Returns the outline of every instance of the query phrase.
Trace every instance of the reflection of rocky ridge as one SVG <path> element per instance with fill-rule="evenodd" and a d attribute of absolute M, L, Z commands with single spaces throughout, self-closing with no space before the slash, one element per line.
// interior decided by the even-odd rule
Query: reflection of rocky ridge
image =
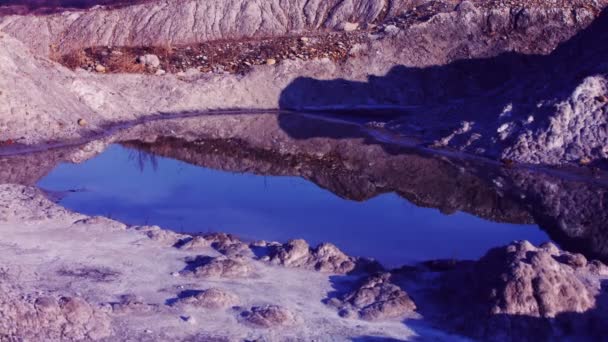
<path fill-rule="evenodd" d="M 522 202 L 528 207 L 536 222 L 549 233 L 552 238 L 568 250 L 583 253 L 589 257 L 608 260 L 608 188 L 599 184 L 578 180 L 567 180 L 539 173 L 523 172 L 516 172 L 512 170 L 505 172 L 506 177 L 525 198 Z"/>
<path fill-rule="evenodd" d="M 417 205 L 438 208 L 446 213 L 460 210 L 482 217 L 504 222 L 536 222 L 564 247 L 594 257 L 607 258 L 608 232 L 603 232 L 608 221 L 606 214 L 606 188 L 580 178 L 566 179 L 545 173 L 516 168 L 500 168 L 459 160 L 453 160 L 416 153 L 388 144 L 382 145 L 370 138 L 363 128 L 353 125 L 328 122 L 298 115 L 281 115 L 278 119 L 271 115 L 245 115 L 241 116 L 187 119 L 179 123 L 174 121 L 137 128 L 120 137 L 128 145 L 152 153 L 182 160 L 193 164 L 230 171 L 278 175 L 290 175 L 303 177 L 343 197 L 356 200 L 364 200 L 382 193 L 393 191 Z M 276 125 L 298 127 L 301 135 L 295 138 L 288 135 Z M 230 127 L 218 124 L 223 120 L 231 121 Z M 171 136 L 173 131 L 178 138 L 157 138 L 161 136 Z M 143 138 L 148 142 L 134 142 Z"/>
<path fill-rule="evenodd" d="M 67 147 L 52 149 L 44 151 L 12 156 L 0 156 L 0 184 L 16 184 L 33 186 L 62 162 L 66 162 L 79 163 L 96 155 L 102 151 L 106 145 L 102 142 L 98 141 L 94 141 L 84 145 L 73 147 Z"/>
<path fill-rule="evenodd" d="M 280 176 L 298 176 L 309 180 L 343 198 L 360 201 L 369 199 L 383 193 L 394 192 L 419 206 L 439 208 L 443 213 L 452 213 L 459 210 L 465 211 L 484 218 L 503 222 L 524 223 L 532 222 L 530 216 L 511 199 L 500 196 L 491 185 L 476 177 L 443 160 L 414 154 L 388 155 L 378 146 L 354 145 L 352 153 L 361 153 L 374 159 L 353 160 L 346 156 L 336 153 L 320 156 L 302 154 L 286 155 L 266 150 L 249 149 L 241 140 L 199 140 L 195 142 L 188 142 L 171 138 L 161 138 L 154 143 L 127 142 L 123 145 L 150 153 L 181 160 L 195 165 L 234 172 L 249 172 L 258 174 Z"/>
<path fill-rule="evenodd" d="M 52 171 L 59 163 L 63 158 L 62 152 L 58 151 L 46 151 L 48 152 L 32 154 L 4 157 L 0 157 L 0 184 L 11 184 L 32 185 Z"/>
<path fill-rule="evenodd" d="M 290 138 L 278 129 L 276 116 L 262 116 L 242 118 L 241 122 L 248 122 L 256 127 L 264 127 L 271 138 L 263 142 L 258 139 L 266 134 L 256 129 L 219 133 L 208 130 L 193 139 L 159 138 L 151 142 L 128 141 L 123 144 L 146 152 L 181 160 L 196 165 L 235 172 L 248 172 L 267 175 L 298 176 L 309 180 L 341 197 L 353 200 L 365 200 L 383 193 L 394 192 L 420 206 L 437 208 L 446 213 L 451 213 L 460 210 L 488 219 L 504 222 L 523 223 L 531 222 L 529 215 L 511 199 L 497 193 L 492 184 L 464 170 L 465 164 L 457 165 L 446 159 L 418 154 L 392 146 L 367 143 L 368 135 L 357 126 L 329 122 L 298 115 L 289 116 L 292 125 L 297 125 L 303 130 L 332 132 L 335 138 L 320 138 L 309 141 Z M 196 126 L 208 120 L 200 118 L 186 124 L 190 130 L 197 130 Z M 351 137 L 347 139 L 340 139 L 341 135 Z"/>
<path fill-rule="evenodd" d="M 499 168 L 474 162 L 422 154 L 388 143 L 382 144 L 372 138 L 368 128 L 350 123 L 330 122 L 305 115 L 243 114 L 220 114 L 213 116 L 206 116 L 150 122 L 124 130 L 102 142 L 95 142 L 79 147 L 0 159 L 0 182 L 5 183 L 33 184 L 61 161 L 79 162 L 100 151 L 109 143 L 118 141 L 142 151 L 178 159 L 192 164 L 235 172 L 247 172 L 269 175 L 285 175 L 302 177 L 344 198 L 362 201 L 386 192 L 394 192 L 417 205 L 436 208 L 447 213 L 459 210 L 499 222 L 526 223 L 536 222 L 565 248 L 583 253 L 589 257 L 608 259 L 606 223 L 608 219 L 606 215 L 607 188 L 582 179 L 565 179 L 559 176 L 517 168 Z M 287 126 L 299 127 L 301 136 L 292 137 L 282 129 Z"/>

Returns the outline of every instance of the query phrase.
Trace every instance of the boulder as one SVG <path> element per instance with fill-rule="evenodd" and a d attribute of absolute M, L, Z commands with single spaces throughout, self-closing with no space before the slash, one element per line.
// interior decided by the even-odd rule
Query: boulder
<path fill-rule="evenodd" d="M 158 68 L 160 65 L 160 60 L 158 56 L 153 54 L 146 54 L 137 58 L 137 62 L 151 68 Z"/>

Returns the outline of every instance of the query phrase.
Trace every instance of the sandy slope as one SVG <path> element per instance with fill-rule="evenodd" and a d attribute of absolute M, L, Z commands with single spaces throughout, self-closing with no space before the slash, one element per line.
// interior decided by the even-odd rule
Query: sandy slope
<path fill-rule="evenodd" d="M 606 92 L 605 64 L 606 16 L 598 11 L 606 4 L 600 2 L 590 8 L 572 4 L 567 7 L 546 8 L 532 7 L 519 12 L 507 7 L 482 8 L 466 1 L 451 11 L 434 15 L 429 20 L 406 25 L 396 32 L 386 31 L 370 35 L 357 54 L 341 65 L 323 59 L 310 61 L 288 60 L 274 66 L 258 66 L 245 75 L 203 74 L 154 76 L 148 75 L 104 75 L 68 70 L 46 59 L 47 55 L 35 50 L 57 39 L 80 46 L 100 44 L 99 37 L 76 41 L 69 36 L 87 37 L 86 32 L 98 33 L 106 17 L 111 15 L 113 25 L 129 21 L 123 14 L 133 9 L 97 10 L 75 14 L 61 14 L 43 17 L 19 16 L 0 18 L 2 34 L 0 56 L 0 140 L 12 139 L 27 145 L 83 137 L 117 123 L 147 116 L 219 109 L 316 109 L 378 107 L 400 108 L 410 114 L 406 122 L 393 125 L 394 130 L 407 135 L 420 135 L 426 145 L 444 148 L 453 148 L 494 158 L 506 158 L 529 163 L 564 164 L 584 160 L 598 161 L 605 158 L 606 131 L 603 123 L 607 103 L 601 100 Z M 72 16 L 86 16 L 85 26 L 66 26 L 65 30 L 34 34 L 25 28 L 36 27 L 35 21 L 67 23 Z M 134 31 L 134 37 L 163 37 L 144 29 Z M 204 26 L 214 19 L 202 16 L 195 21 Z M 344 13 L 354 13 L 365 6 L 354 6 Z M 85 128 L 76 124 L 81 117 L 88 122 Z M 184 13 L 174 9 L 176 19 Z M 202 36 L 198 40 L 218 38 Z M 588 53 L 582 57 L 576 50 Z M 574 64 L 576 68 L 563 67 Z"/>

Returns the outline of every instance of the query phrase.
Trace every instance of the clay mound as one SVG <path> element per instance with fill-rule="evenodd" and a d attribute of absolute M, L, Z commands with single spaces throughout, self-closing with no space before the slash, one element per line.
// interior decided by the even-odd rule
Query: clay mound
<path fill-rule="evenodd" d="M 74 297 L 63 297 L 58 300 L 53 297 L 41 297 L 29 300 L 19 299 L 22 297 L 15 294 L 9 289 L 0 284 L 0 340 L 16 341 L 21 340 L 98 340 L 109 337 L 112 333 L 109 316 L 80 298 Z"/>
<path fill-rule="evenodd" d="M 243 258 L 232 258 L 221 256 L 217 257 L 203 256 L 202 255 L 190 260 L 187 260 L 188 266 L 180 273 L 184 275 L 192 275 L 196 277 L 207 278 L 245 278 L 253 275 L 254 269 L 252 265 Z"/>
<path fill-rule="evenodd" d="M 357 289 L 347 294 L 340 299 L 335 299 L 329 300 L 328 304 L 336 307 L 340 309 L 339 313 L 342 317 L 355 318 L 371 321 L 377 321 L 391 319 L 404 318 L 407 314 L 412 313 L 416 310 L 416 305 L 406 292 L 396 285 L 390 282 L 391 276 L 390 272 L 371 276 L 364 280 Z"/>
<path fill-rule="evenodd" d="M 178 243 L 176 247 L 186 250 L 203 250 L 207 248 L 212 248 L 229 257 L 249 256 L 253 255 L 248 245 L 244 243 L 234 236 L 230 234 L 222 233 L 211 233 L 209 234 L 198 235 L 191 238 L 184 239 L 182 242 Z"/>
<path fill-rule="evenodd" d="M 322 244 L 315 248 L 310 248 L 306 241 L 297 239 L 299 240 L 292 240 L 285 244 L 276 246 L 269 246 L 270 250 L 269 254 L 261 259 L 272 264 L 285 266 L 286 267 L 312 269 L 322 272 L 344 274 L 354 270 L 356 266 L 356 259 L 348 256 L 338 249 L 335 245 L 327 243 Z"/>
<path fill-rule="evenodd" d="M 185 291 L 181 293 L 175 301 L 173 305 L 197 307 L 209 309 L 221 309 L 230 307 L 238 303 L 239 297 L 232 293 L 220 288 L 211 288 L 201 291 Z"/>
<path fill-rule="evenodd" d="M 293 325 L 296 321 L 294 314 L 285 308 L 275 305 L 266 305 L 262 306 L 253 306 L 250 311 L 246 311 L 241 314 L 241 316 L 247 324 L 263 328 L 271 328 L 281 326 L 286 326 Z"/>
<path fill-rule="evenodd" d="M 457 330 L 475 337 L 492 340 L 510 339 L 523 340 L 545 339 L 563 334 L 587 334 L 603 331 L 600 327 L 594 326 L 600 310 L 604 310 L 603 305 L 599 305 L 601 286 L 597 274 L 605 274 L 605 266 L 596 261 L 588 263 L 584 256 L 560 251 L 555 245 L 548 243 L 538 248 L 525 241 L 491 250 L 481 259 L 469 267 L 464 267 L 445 274 L 442 278 L 442 295 L 445 299 L 451 322 Z"/>

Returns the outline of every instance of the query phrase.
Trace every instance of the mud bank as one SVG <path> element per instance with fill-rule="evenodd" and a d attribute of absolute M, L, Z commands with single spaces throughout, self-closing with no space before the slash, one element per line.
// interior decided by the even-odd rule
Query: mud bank
<path fill-rule="evenodd" d="M 500 3 L 446 2 L 428 15 L 409 19 L 411 13 L 428 4 L 401 3 L 361 2 L 338 2 L 329 10 L 326 3 L 294 2 L 280 11 L 269 3 L 270 8 L 240 5 L 238 1 L 228 2 L 217 8 L 200 7 L 199 1 L 154 2 L 115 9 L 101 8 L 43 16 L 0 16 L 1 43 L 0 108 L 6 114 L 0 119 L 1 139 L 26 144 L 38 144 L 89 136 L 118 123 L 153 116 L 222 109 L 282 109 L 315 110 L 388 108 L 401 114 L 387 127 L 425 146 L 459 150 L 492 158 L 553 165 L 583 163 L 601 163 L 606 157 L 605 113 L 606 109 L 606 15 L 602 11 L 606 3 L 583 4 L 569 1 L 551 5 L 533 3 L 528 6 L 511 8 Z M 202 73 L 195 69 L 182 74 L 158 76 L 92 73 L 81 70 L 70 71 L 47 59 L 52 54 L 91 46 L 178 45 L 196 44 L 217 39 L 252 40 L 280 35 L 300 36 L 342 29 L 345 22 L 359 23 L 356 32 L 366 38 L 339 64 L 326 58 L 305 60 L 290 56 L 276 64 L 255 66 L 244 75 L 227 75 L 222 72 Z"/>

